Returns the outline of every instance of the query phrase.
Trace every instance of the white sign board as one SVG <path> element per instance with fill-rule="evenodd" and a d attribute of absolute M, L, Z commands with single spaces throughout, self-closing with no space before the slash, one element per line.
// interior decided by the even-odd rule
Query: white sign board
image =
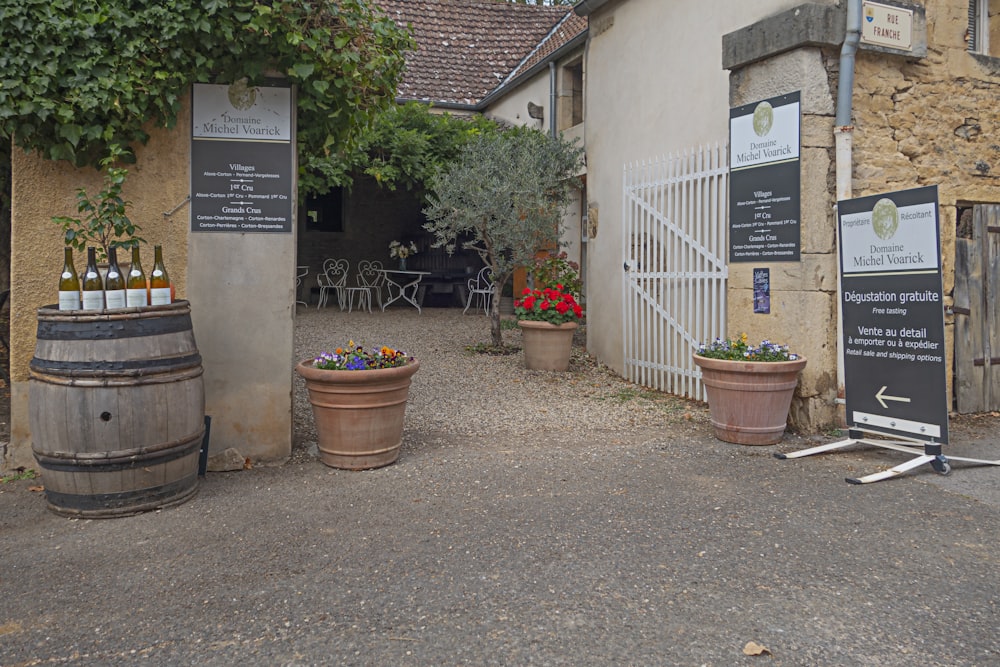
<path fill-rule="evenodd" d="M 863 15 L 861 41 L 868 44 L 906 51 L 912 51 L 913 33 L 913 11 L 885 4 L 864 0 L 862 11 Z"/>

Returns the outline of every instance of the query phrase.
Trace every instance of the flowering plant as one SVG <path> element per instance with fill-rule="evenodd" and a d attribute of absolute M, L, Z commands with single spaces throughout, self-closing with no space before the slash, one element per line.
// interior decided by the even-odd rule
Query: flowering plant
<path fill-rule="evenodd" d="M 797 354 L 790 353 L 787 345 L 779 345 L 764 339 L 758 348 L 748 344 L 748 335 L 744 333 L 736 339 L 725 339 L 717 338 L 709 345 L 702 343 L 699 347 L 697 354 L 702 357 L 726 360 L 770 362 L 785 361 L 793 361 L 799 358 Z"/>
<path fill-rule="evenodd" d="M 555 288 L 535 289 L 525 288 L 520 299 L 516 299 L 514 303 L 515 314 L 519 320 L 542 321 L 557 325 L 581 319 L 583 315 L 582 309 L 572 294 L 563 292 L 563 285 L 556 285 Z"/>
<path fill-rule="evenodd" d="M 563 291 L 578 297 L 582 294 L 582 281 L 579 274 L 580 266 L 575 262 L 568 259 L 568 254 L 564 251 L 555 255 L 549 254 L 543 257 L 537 257 L 530 271 L 535 286 L 540 288 L 558 286 Z"/>
<path fill-rule="evenodd" d="M 365 370 L 390 368 L 402 366 L 413 359 L 404 352 L 383 346 L 367 351 L 360 345 L 356 345 L 354 341 L 350 340 L 345 348 L 337 347 L 333 353 L 323 352 L 313 360 L 313 366 L 318 369 L 325 370 Z"/>
<path fill-rule="evenodd" d="M 410 241 L 409 245 L 393 239 L 389 245 L 389 251 L 390 257 L 397 259 L 405 259 L 411 255 L 416 254 L 418 250 L 414 242 Z"/>

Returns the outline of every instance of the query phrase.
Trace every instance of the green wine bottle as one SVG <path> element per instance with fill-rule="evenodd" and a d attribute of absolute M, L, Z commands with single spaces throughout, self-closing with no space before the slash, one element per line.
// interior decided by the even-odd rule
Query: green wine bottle
<path fill-rule="evenodd" d="M 109 266 L 105 282 L 105 300 L 106 308 L 111 309 L 126 308 L 126 284 L 117 260 L 117 249 L 113 247 L 109 249 Z"/>
<path fill-rule="evenodd" d="M 89 247 L 87 263 L 82 283 L 82 306 L 84 310 L 100 310 L 104 309 L 104 284 L 97 267 L 95 251 L 95 247 Z"/>
<path fill-rule="evenodd" d="M 163 305 L 168 305 L 172 302 L 169 277 L 163 263 L 162 250 L 162 246 L 156 245 L 154 248 L 154 264 L 150 280 L 150 306 Z"/>
<path fill-rule="evenodd" d="M 60 279 L 59 286 L 59 299 L 58 304 L 59 310 L 79 310 L 81 306 L 80 283 L 73 261 L 72 247 L 64 247 L 64 265 Z"/>
<path fill-rule="evenodd" d="M 137 246 L 132 248 L 132 252 L 131 267 L 126 282 L 126 299 L 128 307 L 144 307 L 148 305 L 148 297 L 146 279 L 140 260 L 139 248 Z"/>

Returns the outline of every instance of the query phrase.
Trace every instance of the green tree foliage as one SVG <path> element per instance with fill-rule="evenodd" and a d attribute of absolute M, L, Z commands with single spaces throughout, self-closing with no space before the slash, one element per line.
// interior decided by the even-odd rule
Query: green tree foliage
<path fill-rule="evenodd" d="M 356 129 L 370 124 L 370 111 L 391 105 L 404 63 L 402 52 L 414 46 L 408 34 L 366 0 L 0 0 L 0 137 L 50 158 L 96 165 L 112 144 L 128 145 L 148 139 L 143 127 L 149 120 L 162 127 L 174 126 L 183 96 L 192 82 L 229 83 L 246 78 L 252 86 L 274 72 L 298 86 L 299 140 L 305 152 L 325 154 L 333 146 L 350 141 Z"/>
<path fill-rule="evenodd" d="M 459 117 L 446 113 L 435 113 L 425 104 L 410 102 L 403 105 L 394 105 L 376 115 L 372 125 L 359 134 L 357 141 L 343 147 L 335 153 L 310 155 L 304 159 L 300 185 L 306 194 L 322 194 L 333 186 L 349 187 L 356 176 L 367 174 L 383 187 L 392 190 L 401 187 L 423 196 L 428 183 L 446 164 L 455 159 L 464 145 L 473 138 L 485 132 L 496 132 L 496 124 L 479 114 L 469 117 Z"/>
<path fill-rule="evenodd" d="M 434 234 L 436 247 L 445 246 L 451 253 L 459 242 L 465 248 L 475 250 L 491 269 L 495 288 L 491 310 L 491 339 L 494 346 L 502 345 L 499 305 L 502 288 L 517 267 L 532 265 L 537 250 L 558 247 L 565 211 L 577 182 L 575 177 L 582 168 L 582 147 L 561 137 L 552 137 L 537 130 L 519 127 L 501 132 L 480 134 L 466 145 L 455 162 L 433 179 L 432 191 L 425 213 L 429 221 L 424 227 Z"/>

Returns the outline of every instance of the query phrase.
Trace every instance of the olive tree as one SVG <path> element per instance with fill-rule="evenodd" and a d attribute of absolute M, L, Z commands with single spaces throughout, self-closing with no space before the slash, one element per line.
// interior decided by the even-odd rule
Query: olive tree
<path fill-rule="evenodd" d="M 476 251 L 491 270 L 494 290 L 490 316 L 492 345 L 502 346 L 499 304 L 503 285 L 509 280 L 516 268 L 532 264 L 537 250 L 558 247 L 563 225 L 563 216 L 577 182 L 576 175 L 581 171 L 583 150 L 575 140 L 571 142 L 560 136 L 553 137 L 534 129 L 519 127 L 502 131 L 481 133 L 466 144 L 455 161 L 433 179 L 425 214 L 429 221 L 424 227 L 435 235 L 434 246 L 453 252 L 458 245 Z"/>

